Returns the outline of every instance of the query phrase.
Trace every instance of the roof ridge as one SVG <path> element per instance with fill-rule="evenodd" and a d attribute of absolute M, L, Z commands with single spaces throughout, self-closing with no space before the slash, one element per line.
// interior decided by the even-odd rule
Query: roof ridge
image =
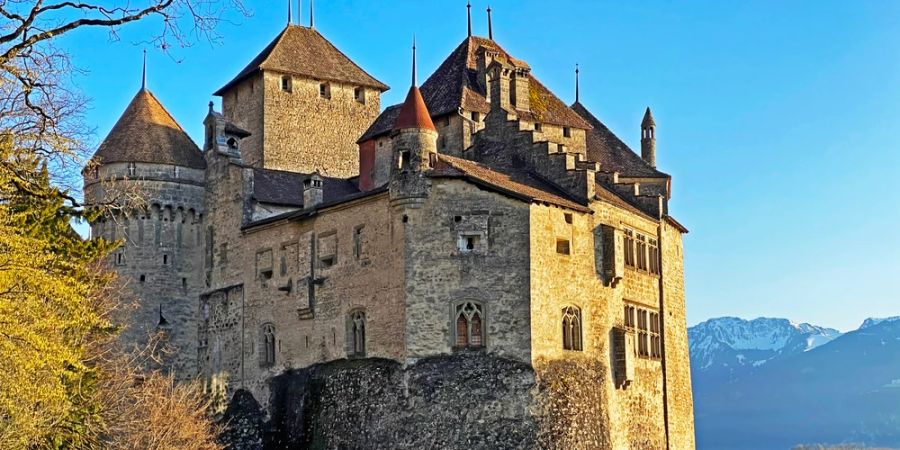
<path fill-rule="evenodd" d="M 310 30 L 317 34 L 320 37 L 330 46 L 341 55 L 345 57 L 350 63 L 366 75 L 373 79 L 375 81 L 382 84 L 385 88 L 385 91 L 390 89 L 390 87 L 383 83 L 379 81 L 371 74 L 363 68 L 345 53 L 336 46 L 316 29 L 311 27 Z"/>

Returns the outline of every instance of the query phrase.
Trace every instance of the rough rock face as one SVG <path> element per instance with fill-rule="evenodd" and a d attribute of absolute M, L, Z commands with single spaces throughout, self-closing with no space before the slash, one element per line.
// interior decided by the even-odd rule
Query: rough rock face
<path fill-rule="evenodd" d="M 271 395 L 269 420 L 265 425 L 256 419 L 258 405 L 246 391 L 235 393 L 226 415 L 229 419 L 227 444 L 233 449 L 377 449 L 413 448 L 470 449 L 594 448 L 608 441 L 608 431 L 602 426 L 604 414 L 596 414 L 603 403 L 599 390 L 589 388 L 603 376 L 578 363 L 554 364 L 551 384 L 537 386 L 533 369 L 526 364 L 477 352 L 468 352 L 427 358 L 405 368 L 395 361 L 380 359 L 342 360 L 286 372 L 270 380 Z M 583 376 L 555 376 L 573 370 Z M 254 436 L 265 434 L 263 446 Z"/>

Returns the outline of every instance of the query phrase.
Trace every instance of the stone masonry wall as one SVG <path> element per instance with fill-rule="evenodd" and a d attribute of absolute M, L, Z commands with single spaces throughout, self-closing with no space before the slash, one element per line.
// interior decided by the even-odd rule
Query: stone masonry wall
<path fill-rule="evenodd" d="M 484 306 L 485 346 L 488 353 L 527 362 L 530 358 L 529 332 L 528 205 L 458 180 L 434 179 L 429 198 L 421 208 L 404 210 L 409 219 L 405 225 L 406 271 L 406 318 L 408 359 L 412 360 L 435 354 L 452 353 L 454 344 L 455 307 L 461 301 L 475 301 Z M 472 251 L 460 251 L 460 235 L 478 236 L 478 242 Z"/>
<path fill-rule="evenodd" d="M 241 155 L 245 164 L 257 167 L 263 167 L 263 146 L 265 141 L 264 118 L 264 107 L 263 76 L 257 73 L 233 87 L 222 96 L 222 112 L 227 119 L 236 125 L 251 133 L 249 137 L 244 138 L 241 142 Z"/>
<path fill-rule="evenodd" d="M 389 207 L 386 192 L 318 212 L 309 218 L 280 222 L 240 232 L 234 217 L 240 217 L 242 205 L 233 196 L 234 187 L 244 183 L 233 179 L 228 183 L 220 183 L 222 203 L 211 211 L 211 218 L 223 217 L 221 222 L 214 222 L 216 250 L 210 292 L 236 285 L 242 286 L 243 304 L 239 317 L 242 324 L 240 364 L 233 361 L 221 366 L 231 372 L 241 372 L 227 374 L 229 395 L 239 388 L 247 389 L 260 399 L 268 399 L 266 380 L 283 370 L 346 357 L 348 353 L 347 334 L 348 319 L 350 311 L 364 311 L 366 318 L 366 355 L 401 360 L 404 354 L 403 320 L 401 235 L 395 228 L 393 210 Z M 275 330 L 275 361 L 271 364 L 264 362 L 263 329 L 270 324 Z M 230 164 L 232 177 L 247 177 L 251 172 Z M 333 256 L 333 262 L 328 268 L 319 260 L 327 254 Z M 210 324 L 220 320 L 211 304 Z M 310 288 L 310 276 L 319 281 Z M 227 255 L 223 255 L 223 245 L 227 246 Z M 267 268 L 272 275 L 263 275 Z"/>
<path fill-rule="evenodd" d="M 266 168 L 309 173 L 318 169 L 326 176 L 350 177 L 358 174 L 358 148 L 355 143 L 380 113 L 380 92 L 371 88 L 365 88 L 365 102 L 357 101 L 354 90 L 360 86 L 329 81 L 330 98 L 322 98 L 319 94 L 320 81 L 293 76 L 291 93 L 281 90 L 281 74 L 266 72 L 264 76 L 264 149 L 262 166 Z"/>
<path fill-rule="evenodd" d="M 624 390 L 615 386 L 613 375 L 612 327 L 624 325 L 624 300 L 652 306 L 658 304 L 657 278 L 628 269 L 623 280 L 614 287 L 606 286 L 598 274 L 597 258 L 602 261 L 601 246 L 595 246 L 594 239 L 601 224 L 608 224 L 620 229 L 626 226 L 654 229 L 652 221 L 604 203 L 593 202 L 594 214 L 585 214 L 549 206 L 532 206 L 531 221 L 532 245 L 531 249 L 532 267 L 531 285 L 533 362 L 538 379 L 565 379 L 576 392 L 589 383 L 596 402 L 576 402 L 572 404 L 581 411 L 567 438 L 572 448 L 660 449 L 666 448 L 662 396 L 662 369 L 659 361 L 634 357 L 636 370 L 635 381 Z M 563 350 L 561 331 L 562 309 L 567 306 L 575 306 L 581 309 L 582 323 L 583 351 Z M 557 253 L 556 242 L 561 239 L 569 241 L 570 255 Z M 623 242 L 620 235 L 616 243 L 618 253 L 622 251 Z M 588 431 L 604 429 L 605 435 L 592 434 Z M 571 224 L 567 223 L 565 214 L 571 214 Z"/>
<path fill-rule="evenodd" d="M 126 208 L 113 216 L 104 217 L 91 225 L 91 236 L 122 241 L 122 245 L 109 256 L 109 267 L 119 275 L 119 281 L 134 297 L 134 304 L 124 307 L 126 326 L 118 339 L 129 348 L 143 347 L 157 330 L 167 332 L 171 358 L 164 364 L 180 379 L 190 379 L 197 375 L 197 348 L 196 331 L 197 297 L 200 291 L 199 274 L 202 270 L 198 252 L 203 246 L 202 226 L 204 209 L 203 204 L 202 171 L 168 165 L 136 163 L 132 171 L 126 162 L 100 166 L 98 180 L 85 180 L 85 196 L 87 204 L 117 200 Z M 142 198 L 141 203 L 125 202 L 122 196 Z M 168 325 L 164 330 L 158 329 L 161 312 Z"/>
<path fill-rule="evenodd" d="M 681 232 L 665 221 L 661 225 L 661 240 L 663 259 L 662 270 L 666 320 L 664 329 L 666 370 L 669 411 L 669 432 L 671 448 L 695 448 L 695 439 L 692 392 L 685 306 L 683 243 Z"/>

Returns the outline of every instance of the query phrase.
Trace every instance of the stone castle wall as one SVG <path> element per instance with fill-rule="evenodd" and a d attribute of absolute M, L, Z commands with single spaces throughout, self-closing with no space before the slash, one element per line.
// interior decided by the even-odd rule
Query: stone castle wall
<path fill-rule="evenodd" d="M 252 134 L 241 141 L 241 155 L 245 164 L 257 167 L 264 167 L 264 154 L 263 150 L 265 142 L 264 111 L 264 80 L 262 74 L 256 73 L 233 87 L 222 96 L 222 113 L 230 121 Z"/>
<path fill-rule="evenodd" d="M 122 245 L 109 256 L 109 263 L 128 292 L 134 295 L 134 304 L 125 307 L 127 324 L 119 339 L 129 347 L 143 347 L 151 336 L 157 332 L 161 313 L 167 323 L 168 343 L 172 348 L 170 366 L 177 378 L 184 379 L 195 377 L 198 369 L 196 361 L 197 349 L 196 331 L 197 299 L 201 290 L 202 261 L 200 257 L 203 244 L 204 191 L 202 185 L 203 172 L 195 169 L 148 163 L 114 163 L 100 166 L 98 180 L 85 180 L 85 200 L 89 204 L 119 199 L 124 208 L 113 216 L 105 217 L 92 224 L 91 236 L 122 241 Z M 135 202 L 129 198 L 147 199 Z"/>
<path fill-rule="evenodd" d="M 452 353 L 454 344 L 455 308 L 459 302 L 474 301 L 483 305 L 485 318 L 485 345 L 489 353 L 525 362 L 530 360 L 529 312 L 528 205 L 495 193 L 484 191 L 462 180 L 433 179 L 429 199 L 420 209 L 409 209 L 403 212 L 409 217 L 405 227 L 406 319 L 408 357 L 412 360 L 435 354 Z M 471 252 L 459 249 L 462 236 L 477 236 L 478 241 Z"/>

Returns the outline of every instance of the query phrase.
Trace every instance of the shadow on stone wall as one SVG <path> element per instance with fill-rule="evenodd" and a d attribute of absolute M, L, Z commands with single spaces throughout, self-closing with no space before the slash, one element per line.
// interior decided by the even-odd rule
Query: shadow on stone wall
<path fill-rule="evenodd" d="M 536 386 L 534 372 L 528 364 L 479 353 L 466 353 L 427 358 L 405 368 L 395 361 L 379 359 L 341 360 L 286 372 L 270 380 L 270 421 L 262 423 L 259 406 L 249 393 L 241 391 L 235 394 L 226 414 L 230 421 L 227 436 L 231 448 L 239 450 L 278 449 L 492 449 L 567 448 L 600 448 L 608 441 L 607 418 L 603 412 L 602 389 L 596 388 L 606 374 L 582 363 L 556 361 L 545 364 L 547 383 Z"/>

